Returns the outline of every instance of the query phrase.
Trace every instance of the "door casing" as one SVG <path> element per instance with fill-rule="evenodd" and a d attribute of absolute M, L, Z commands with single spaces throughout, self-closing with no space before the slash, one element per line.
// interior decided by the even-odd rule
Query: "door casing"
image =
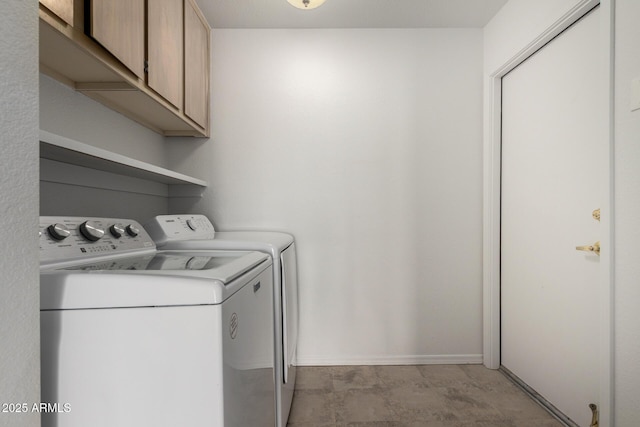
<path fill-rule="evenodd" d="M 582 0 L 547 28 L 542 33 L 490 75 L 488 121 L 484 123 L 489 126 L 484 138 L 483 241 L 483 360 L 485 367 L 497 370 L 500 366 L 500 229 L 501 159 L 501 106 L 502 77 L 525 60 L 599 4 L 601 9 L 601 44 L 597 47 L 601 54 L 603 70 L 601 114 L 604 118 L 607 131 L 602 137 L 608 139 L 608 156 L 603 158 L 600 166 L 607 181 L 605 199 L 601 207 L 602 215 L 601 220 L 602 234 L 601 272 L 599 280 L 601 308 L 599 348 L 584 350 L 600 352 L 600 410 L 600 427 L 614 426 L 613 402 L 614 398 L 613 387 L 614 338 L 613 327 L 614 239 L 614 202 L 614 136 L 613 132 L 614 34 L 614 14 L 615 0 Z"/>

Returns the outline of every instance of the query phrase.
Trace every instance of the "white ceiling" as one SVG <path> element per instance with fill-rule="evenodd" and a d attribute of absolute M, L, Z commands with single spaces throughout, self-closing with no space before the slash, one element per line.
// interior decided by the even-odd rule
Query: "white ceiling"
<path fill-rule="evenodd" d="M 312 10 L 300 10 L 293 7 L 285 0 L 196 0 L 211 26 L 215 28 L 402 28 L 483 27 L 508 0 L 327 0 L 322 6 Z"/>

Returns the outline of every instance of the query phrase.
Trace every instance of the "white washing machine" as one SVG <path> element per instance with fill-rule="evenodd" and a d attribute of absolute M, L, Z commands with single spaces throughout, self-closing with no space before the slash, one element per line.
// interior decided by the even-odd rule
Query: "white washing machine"
<path fill-rule="evenodd" d="M 154 240 L 159 248 L 166 249 L 193 250 L 222 250 L 259 251 L 269 255 L 273 263 L 274 303 L 274 321 L 275 327 L 274 344 L 276 365 L 275 371 L 277 427 L 286 427 L 293 397 L 296 377 L 295 361 L 298 336 L 298 290 L 295 241 L 292 235 L 279 232 L 253 231 L 216 231 L 206 215 L 164 215 L 156 217 L 144 226 Z"/>
<path fill-rule="evenodd" d="M 272 302 L 273 286 L 271 258 L 260 252 L 198 251 L 158 251 L 150 237 L 137 222 L 125 219 L 40 217 L 41 286 L 41 341 L 42 401 L 48 405 L 42 416 L 42 425 L 60 427 L 156 427 L 195 426 L 220 427 L 274 426 L 276 422 L 275 406 Z"/>

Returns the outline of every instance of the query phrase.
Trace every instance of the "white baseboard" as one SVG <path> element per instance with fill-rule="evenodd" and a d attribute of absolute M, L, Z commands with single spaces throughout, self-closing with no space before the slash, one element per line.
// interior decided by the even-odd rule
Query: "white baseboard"
<path fill-rule="evenodd" d="M 483 364 L 483 354 L 456 354 L 454 355 L 424 355 L 402 356 L 350 356 L 342 357 L 312 356 L 298 356 L 296 362 L 296 366 L 330 366 L 353 365 L 413 365 L 448 364 Z"/>

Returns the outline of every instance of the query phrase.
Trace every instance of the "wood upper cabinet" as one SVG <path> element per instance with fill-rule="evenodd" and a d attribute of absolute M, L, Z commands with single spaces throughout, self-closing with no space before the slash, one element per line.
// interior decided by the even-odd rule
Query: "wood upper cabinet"
<path fill-rule="evenodd" d="M 40 0 L 40 71 L 117 111 L 154 131 L 166 136 L 192 136 L 207 137 L 209 133 L 209 42 L 210 28 L 194 0 Z M 64 18 L 64 10 L 73 14 Z M 53 10 L 62 5 L 67 7 L 60 8 L 63 12 Z"/>
<path fill-rule="evenodd" d="M 144 79 L 145 33 L 145 0 L 90 0 L 90 35 L 116 57 L 140 79 Z"/>
<path fill-rule="evenodd" d="M 208 128 L 209 116 L 209 26 L 199 10 L 194 4 L 192 0 L 185 0 L 185 114 L 204 128 Z"/>
<path fill-rule="evenodd" d="M 183 71 L 184 45 L 183 14 L 183 0 L 153 0 L 148 2 L 147 16 L 148 62 L 147 70 L 148 76 L 148 86 L 166 99 L 177 108 L 181 109 L 183 104 L 183 84 L 184 78 Z"/>
<path fill-rule="evenodd" d="M 74 26 L 74 0 L 40 0 L 40 3 L 46 7 L 58 17 L 69 25 Z"/>

